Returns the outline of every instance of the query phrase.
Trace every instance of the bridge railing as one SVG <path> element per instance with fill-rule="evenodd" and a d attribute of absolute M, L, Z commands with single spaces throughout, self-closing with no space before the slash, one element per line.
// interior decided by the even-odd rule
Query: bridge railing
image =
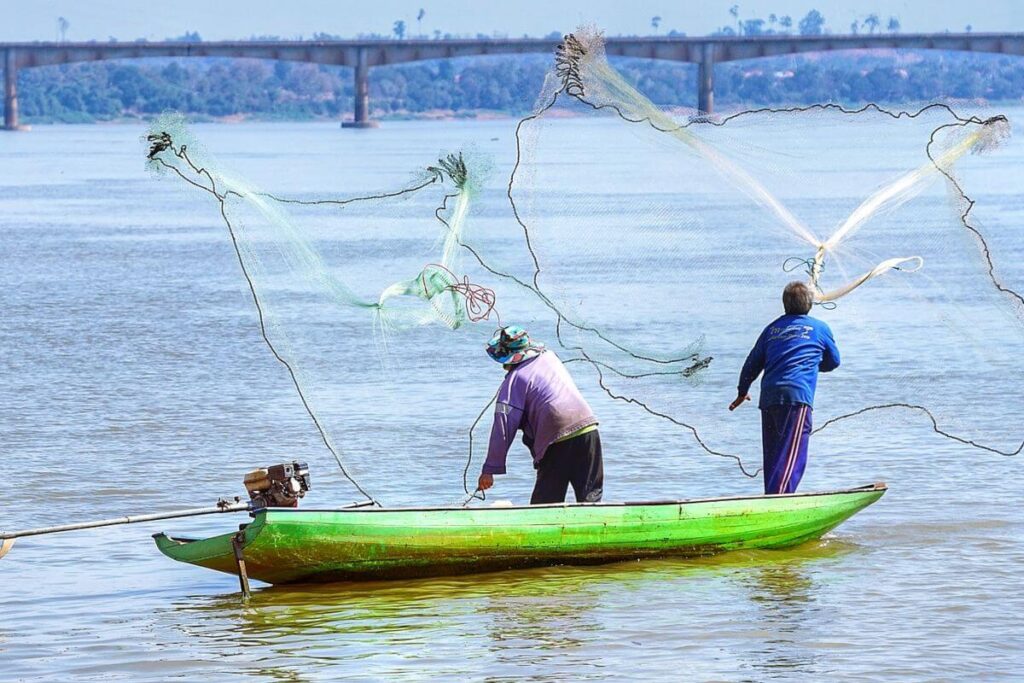
<path fill-rule="evenodd" d="M 370 127 L 369 69 L 374 66 L 492 54 L 552 53 L 559 40 L 526 38 L 508 39 L 285 41 L 154 42 L 125 43 L 75 42 L 0 43 L 4 69 L 4 129 L 18 129 L 17 76 L 18 69 L 88 61 L 158 57 L 194 58 L 199 57 L 248 58 L 294 61 L 354 67 L 355 93 L 354 127 Z M 812 52 L 858 49 L 931 49 L 1024 55 L 1024 33 L 942 33 L 793 36 L 789 35 L 681 37 L 606 37 L 605 51 L 607 55 L 698 63 L 698 110 L 710 114 L 714 107 L 714 64 L 721 62 Z"/>

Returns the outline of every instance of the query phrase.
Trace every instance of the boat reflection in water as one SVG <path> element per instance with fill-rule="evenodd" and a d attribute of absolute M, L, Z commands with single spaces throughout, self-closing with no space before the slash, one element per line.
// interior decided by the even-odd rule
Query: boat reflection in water
<path fill-rule="evenodd" d="M 828 622 L 828 616 L 816 600 L 817 585 L 811 574 L 802 571 L 800 566 L 791 562 L 782 562 L 759 567 L 742 583 L 749 593 L 750 603 L 754 609 L 753 621 L 757 626 L 760 638 L 747 641 L 752 645 L 745 660 L 759 674 L 757 678 L 766 678 L 784 672 L 811 672 L 817 670 L 818 658 L 824 651 L 810 646 L 820 635 L 817 627 Z"/>
<path fill-rule="evenodd" d="M 594 676 L 616 655 L 644 658 L 645 670 L 684 676 L 725 676 L 740 666 L 757 679 L 770 675 L 823 673 L 814 641 L 829 624 L 829 615 L 817 603 L 818 582 L 812 576 L 860 549 L 855 545 L 831 538 L 785 551 L 742 551 L 707 558 L 648 560 L 590 567 L 551 567 L 468 576 L 380 582 L 361 582 L 269 587 L 256 590 L 248 603 L 240 604 L 237 593 L 181 599 L 156 617 L 203 649 L 222 652 L 225 639 L 239 646 L 232 654 L 241 670 L 284 678 L 329 676 L 332 670 L 349 671 L 356 662 L 361 675 L 371 679 L 392 676 L 485 677 L 499 671 L 505 677 L 530 676 L 541 670 L 554 679 Z M 651 600 L 660 604 L 657 610 L 649 609 Z"/>

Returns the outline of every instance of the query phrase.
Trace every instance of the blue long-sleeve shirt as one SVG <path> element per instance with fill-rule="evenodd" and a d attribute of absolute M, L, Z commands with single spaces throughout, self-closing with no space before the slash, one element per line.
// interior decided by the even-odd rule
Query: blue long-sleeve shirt
<path fill-rule="evenodd" d="M 806 315 L 784 315 L 767 326 L 748 355 L 741 372 L 738 385 L 738 396 L 746 395 L 753 381 L 763 371 L 758 408 L 764 409 L 770 406 L 802 403 L 813 407 L 818 372 L 830 372 L 840 365 L 840 356 L 831 331 L 826 323 Z"/>

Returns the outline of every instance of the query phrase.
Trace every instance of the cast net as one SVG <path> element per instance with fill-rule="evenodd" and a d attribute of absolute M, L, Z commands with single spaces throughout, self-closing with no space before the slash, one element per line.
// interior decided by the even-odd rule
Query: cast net
<path fill-rule="evenodd" d="M 288 196 L 252 186 L 206 152 L 179 116 L 167 115 L 154 122 L 147 137 L 149 165 L 157 173 L 177 178 L 203 194 L 220 217 L 237 258 L 263 340 L 277 361 L 346 482 L 368 498 L 376 498 L 360 483 L 367 470 L 388 471 L 371 465 L 398 459 L 407 479 L 423 479 L 442 447 L 434 436 L 454 419 L 441 389 L 469 343 L 479 352 L 496 323 L 494 291 L 469 279 L 461 267 L 466 252 L 461 242 L 486 164 L 459 152 L 443 154 L 423 166 L 400 188 L 344 197 Z M 479 378 L 481 393 L 476 403 L 454 413 L 462 436 L 479 406 L 493 391 L 489 379 Z M 476 336 L 466 330 L 485 323 Z"/>
<path fill-rule="evenodd" d="M 853 111 L 836 105 L 745 111 L 714 119 L 656 107 L 607 62 L 600 35 L 584 31 L 565 38 L 534 113 L 520 122 L 509 199 L 533 263 L 513 276 L 533 288 L 560 320 L 559 340 L 567 355 L 590 367 L 597 387 L 610 397 L 664 419 L 665 444 L 674 428 L 698 450 L 739 460 L 744 474 L 753 475 L 759 465 L 757 411 L 727 412 L 744 358 L 762 328 L 782 313 L 781 292 L 788 280 L 806 279 L 818 294 L 814 314 L 832 326 L 845 359 L 842 370 L 821 380 L 815 415 L 817 430 L 836 430 L 847 420 L 869 430 L 880 412 L 905 428 L 915 420 L 981 454 L 1019 454 L 1024 434 L 1015 424 L 993 419 L 990 408 L 1014 393 L 1014 358 L 1024 349 L 1023 300 L 993 246 L 1012 234 L 1007 226 L 985 225 L 970 191 L 996 180 L 998 166 L 988 161 L 1010 134 L 1004 115 L 966 116 L 941 103 L 904 112 L 871 105 Z M 856 452 L 857 438 L 847 438 L 844 448 Z M 895 442 L 901 438 L 898 425 L 889 424 Z"/>
<path fill-rule="evenodd" d="M 471 494 L 490 418 L 486 406 L 501 378 L 482 351 L 497 322 L 524 324 L 564 359 L 608 434 L 608 459 L 717 456 L 715 472 L 756 476 L 761 462 L 757 410 L 727 411 L 746 354 L 763 327 L 781 314 L 781 290 L 791 279 L 807 280 L 818 294 L 813 314 L 831 325 L 844 358 L 841 369 L 820 379 L 814 421 L 832 449 L 857 454 L 859 430 L 888 429 L 895 440 L 918 426 L 979 456 L 1018 454 L 1024 437 L 1018 425 L 994 418 L 988 407 L 1014 394 L 1015 360 L 1024 350 L 1020 277 L 1004 260 L 1014 249 L 1012 228 L 985 214 L 984 188 L 997 186 L 1009 125 L 1005 116 L 964 115 L 943 104 L 900 111 L 872 105 L 854 111 L 834 105 L 743 111 L 715 119 L 655 106 L 608 62 L 599 33 L 580 30 L 561 44 L 534 111 L 516 124 L 507 172 L 486 175 L 478 154 L 442 154 L 400 188 L 336 197 L 292 197 L 249 186 L 204 153 L 177 118 L 155 122 L 147 139 L 151 164 L 208 194 L 226 226 L 257 309 L 261 331 L 342 472 L 366 496 L 370 488 L 391 495 L 410 480 L 437 482 L 418 493 L 450 500 L 458 486 Z"/>

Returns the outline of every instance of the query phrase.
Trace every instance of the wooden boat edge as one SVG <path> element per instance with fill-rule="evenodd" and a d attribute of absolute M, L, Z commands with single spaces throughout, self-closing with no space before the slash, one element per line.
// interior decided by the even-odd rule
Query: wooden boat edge
<path fill-rule="evenodd" d="M 884 482 L 845 490 L 769 496 L 742 496 L 641 503 L 558 504 L 542 506 L 523 506 L 484 508 L 400 508 L 372 509 L 297 510 L 290 508 L 271 508 L 256 514 L 253 521 L 244 527 L 244 547 L 250 546 L 263 531 L 290 517 L 290 513 L 341 513 L 374 512 L 378 513 L 443 512 L 498 510 L 550 510 L 554 508 L 573 508 L 602 507 L 606 508 L 697 504 L 714 502 L 795 498 L 874 494 L 866 496 L 863 502 L 850 510 L 840 518 L 804 538 L 772 547 L 790 547 L 819 538 L 861 510 L 877 501 L 888 490 Z M 153 534 L 156 545 L 163 554 L 174 560 L 227 573 L 236 573 L 231 542 L 237 531 L 201 539 L 194 539 L 169 536 L 163 533 Z M 592 563 L 582 555 L 570 564 L 596 564 L 619 560 L 597 558 L 602 554 L 598 551 Z M 622 555 L 629 558 L 666 554 L 635 549 Z M 290 583 L 296 580 L 264 580 L 273 583 Z M 697 555 L 713 554 L 713 550 L 708 548 Z M 530 566 L 537 566 L 549 562 L 539 561 Z M 723 546 L 717 552 L 730 550 Z M 400 572 L 395 577 L 406 575 Z"/>
<path fill-rule="evenodd" d="M 487 506 L 469 507 L 442 507 L 438 506 L 426 507 L 375 507 L 341 508 L 268 508 L 268 512 L 281 513 L 297 512 L 312 513 L 368 513 L 377 514 L 393 512 L 454 512 L 471 510 L 475 512 L 521 510 L 540 510 L 558 508 L 601 508 L 680 505 L 751 500 L 805 498 L 876 492 L 885 493 L 889 488 L 884 481 L 853 488 L 828 491 L 784 494 L 730 496 L 686 499 L 673 499 L 649 501 L 595 502 L 572 502 L 530 505 Z"/>

